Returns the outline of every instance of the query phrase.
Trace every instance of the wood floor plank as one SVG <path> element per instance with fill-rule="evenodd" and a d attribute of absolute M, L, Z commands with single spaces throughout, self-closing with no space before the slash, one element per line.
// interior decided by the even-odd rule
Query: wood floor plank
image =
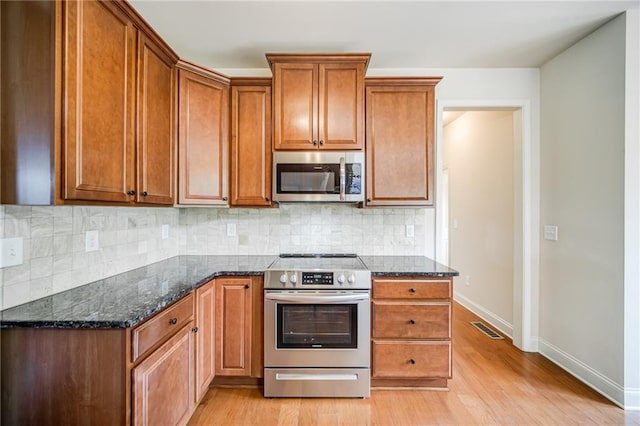
<path fill-rule="evenodd" d="M 210 388 L 188 424 L 193 426 L 238 425 L 305 425 L 360 425 L 391 426 L 432 425 L 619 425 L 640 426 L 640 412 L 624 411 L 539 354 L 522 352 L 514 347 L 510 339 L 492 340 L 469 324 L 480 319 L 456 303 L 453 314 L 453 379 L 449 381 L 449 390 L 372 390 L 371 397 L 366 399 L 336 398 L 264 398 L 259 388 Z"/>

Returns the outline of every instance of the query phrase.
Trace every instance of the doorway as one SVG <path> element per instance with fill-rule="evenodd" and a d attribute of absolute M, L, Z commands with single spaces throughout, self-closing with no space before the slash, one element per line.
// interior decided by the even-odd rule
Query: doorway
<path fill-rule="evenodd" d="M 450 265 L 461 272 L 454 289 L 456 299 L 497 328 L 512 337 L 514 345 L 525 351 L 537 351 L 537 309 L 536 251 L 538 246 L 534 237 L 537 233 L 536 189 L 533 185 L 536 167 L 532 150 L 530 114 L 530 105 L 525 101 L 488 102 L 442 101 L 438 102 L 436 149 L 437 175 L 436 232 L 436 260 L 444 263 L 446 258 Z M 491 161 L 491 148 L 486 154 L 484 169 L 474 171 L 474 175 L 465 177 L 467 181 L 487 181 L 494 172 L 501 172 L 502 176 L 510 176 L 511 192 L 511 223 L 506 227 L 476 225 L 475 235 L 463 232 L 469 224 L 466 219 L 482 207 L 492 203 L 495 194 L 489 193 L 485 200 L 475 195 L 465 208 L 470 212 L 465 218 L 465 223 L 461 224 L 450 195 L 459 183 L 455 171 L 444 163 L 444 142 L 445 112 L 447 112 L 447 126 L 458 121 L 459 132 L 468 132 L 467 139 L 474 140 L 474 127 L 461 124 L 482 123 L 483 114 L 493 115 L 511 123 L 510 140 L 511 153 L 501 153 L 500 161 Z M 476 257 L 484 256 L 495 263 L 486 263 L 481 267 L 478 261 L 468 274 L 459 267 L 468 268 L 467 261 L 456 265 L 456 244 L 463 244 L 466 238 L 475 238 Z M 511 241 L 510 261 L 496 263 L 502 253 Z M 495 283 L 490 276 L 490 270 L 501 267 L 501 283 Z M 504 155 L 510 156 L 512 171 L 505 175 Z M 463 238 L 455 242 L 456 234 L 463 234 Z M 490 190 L 494 187 L 489 183 L 483 182 Z M 464 256 L 468 259 L 474 257 L 467 252 Z M 450 188 L 445 192 L 444 183 Z M 505 229 L 512 231 L 510 237 Z M 502 188 L 502 192 L 510 190 Z"/>
<path fill-rule="evenodd" d="M 509 337 L 513 336 L 513 229 L 514 193 L 513 183 L 514 143 L 514 110 L 463 110 L 445 111 L 443 117 L 443 177 L 443 243 L 449 246 L 449 253 L 442 253 L 460 273 L 455 286 L 455 299 L 465 307 L 483 318 Z"/>

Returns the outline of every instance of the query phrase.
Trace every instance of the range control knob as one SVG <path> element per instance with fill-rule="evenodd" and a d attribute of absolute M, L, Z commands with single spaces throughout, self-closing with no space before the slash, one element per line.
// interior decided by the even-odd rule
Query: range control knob
<path fill-rule="evenodd" d="M 353 272 L 352 274 L 349 274 L 348 279 L 348 283 L 350 284 L 354 284 L 356 280 L 355 274 L 354 276 Z"/>
<path fill-rule="evenodd" d="M 337 282 L 340 284 L 342 284 L 344 283 L 346 279 L 344 274 L 341 273 L 337 278 Z"/>
<path fill-rule="evenodd" d="M 296 284 L 297 282 L 297 275 L 294 273 L 290 275 L 289 279 L 292 284 Z"/>
<path fill-rule="evenodd" d="M 280 276 L 279 280 L 282 284 L 286 284 L 288 281 L 288 277 L 286 273 L 284 273 Z"/>

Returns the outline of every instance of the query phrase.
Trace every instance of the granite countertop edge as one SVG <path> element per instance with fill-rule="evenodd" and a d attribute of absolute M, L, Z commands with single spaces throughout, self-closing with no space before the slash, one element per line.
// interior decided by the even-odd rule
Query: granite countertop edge
<path fill-rule="evenodd" d="M 189 280 L 185 278 L 180 280 L 179 287 L 158 298 L 157 302 L 138 308 L 125 319 L 89 319 L 73 319 L 69 320 L 38 318 L 34 314 L 30 319 L 28 314 L 23 314 L 21 318 L 6 318 L 4 313 L 20 308 L 34 304 L 46 298 L 0 312 L 0 328 L 54 328 L 77 329 L 121 329 L 134 327 L 159 312 L 177 302 L 195 289 L 200 287 L 212 279 L 224 276 L 261 276 L 278 256 L 253 256 L 262 261 L 260 267 L 255 269 L 212 268 Z M 371 276 L 410 277 L 450 277 L 457 276 L 458 272 L 425 257 L 417 256 L 361 256 L 362 261 L 371 272 Z M 196 262 L 205 262 L 210 259 L 214 260 L 233 258 L 232 256 L 177 256 L 147 266 L 160 265 L 159 268 L 173 268 L 171 262 L 177 262 L 176 269 L 180 266 L 181 259 L 191 257 Z M 144 270 L 148 267 L 143 267 L 136 270 L 130 271 L 105 279 L 117 281 L 119 276 L 125 277 L 135 271 Z M 68 294 L 84 287 L 104 281 L 100 281 L 66 291 Z M 135 275 L 131 275 L 130 282 L 123 284 L 134 286 Z M 101 291 L 113 290 L 109 288 Z"/>

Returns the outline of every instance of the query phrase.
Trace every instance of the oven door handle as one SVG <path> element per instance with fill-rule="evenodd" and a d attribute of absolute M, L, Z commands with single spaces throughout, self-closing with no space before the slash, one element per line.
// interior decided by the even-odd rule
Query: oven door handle
<path fill-rule="evenodd" d="M 369 294 L 357 294 L 335 295 L 308 295 L 310 296 L 302 295 L 280 294 L 267 293 L 269 294 L 265 294 L 265 299 L 270 300 L 287 302 L 310 303 L 332 303 L 330 302 L 338 303 L 360 301 L 369 301 L 370 299 Z"/>

